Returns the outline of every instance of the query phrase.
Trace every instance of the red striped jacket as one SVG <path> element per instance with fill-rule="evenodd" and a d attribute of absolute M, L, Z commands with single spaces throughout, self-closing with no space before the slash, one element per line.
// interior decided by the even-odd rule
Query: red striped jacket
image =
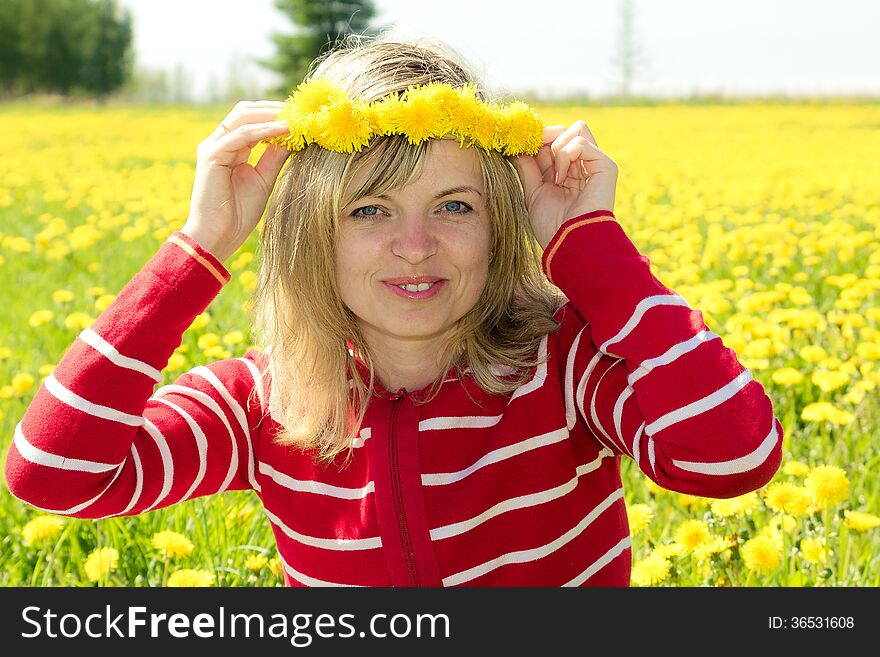
<path fill-rule="evenodd" d="M 258 368 L 266 356 L 254 349 L 241 356 L 197 366 L 172 383 L 153 390 L 185 330 L 216 296 L 231 275 L 215 257 L 182 232 L 174 232 L 89 329 L 83 330 L 51 375 L 45 379 L 16 428 L 4 469 L 9 488 L 17 498 L 51 513 L 91 518 L 132 515 L 224 490 L 254 490 L 274 531 L 288 585 L 441 586 L 526 586 L 629 585 L 631 553 L 619 462 L 624 454 L 661 487 L 696 495 L 727 498 L 757 489 L 769 481 L 780 465 L 782 430 L 763 387 L 704 323 L 701 313 L 657 279 L 610 211 L 597 211 L 567 221 L 544 251 L 543 270 L 569 299 L 555 315 L 561 327 L 540 342 L 540 355 L 548 357 L 525 384 L 508 395 L 487 394 L 469 377 L 447 380 L 431 403 L 414 404 L 423 391 L 400 394 L 379 390 L 368 408 L 351 463 L 347 469 L 318 467 L 302 452 L 276 445 L 270 382 L 260 378 Z M 247 403 L 255 385 L 259 396 Z"/>

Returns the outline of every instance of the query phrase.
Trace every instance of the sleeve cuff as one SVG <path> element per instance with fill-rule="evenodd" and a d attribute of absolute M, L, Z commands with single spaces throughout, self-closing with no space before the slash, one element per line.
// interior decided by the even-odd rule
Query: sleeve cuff
<path fill-rule="evenodd" d="M 231 274 L 220 261 L 220 260 L 209 251 L 205 249 L 189 236 L 180 231 L 174 231 L 168 239 L 167 242 L 175 244 L 185 251 L 189 256 L 198 262 L 223 286 L 231 280 Z"/>
<path fill-rule="evenodd" d="M 563 223 L 557 231 L 544 250 L 542 257 L 542 268 L 549 281 L 555 285 L 557 284 L 554 280 L 552 275 L 551 264 L 554 257 L 568 235 L 573 231 L 582 226 L 595 223 L 606 222 L 617 222 L 615 215 L 610 210 L 598 210 L 580 215 Z"/>

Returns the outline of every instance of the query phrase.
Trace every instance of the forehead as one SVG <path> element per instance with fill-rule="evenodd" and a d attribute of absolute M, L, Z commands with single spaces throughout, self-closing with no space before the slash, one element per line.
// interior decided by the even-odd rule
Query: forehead
<path fill-rule="evenodd" d="M 387 183 L 393 180 L 406 187 L 416 189 L 420 188 L 433 189 L 440 185 L 454 186 L 467 184 L 482 190 L 482 173 L 479 157 L 475 149 L 467 146 L 461 146 L 456 139 L 429 139 L 418 167 L 413 168 L 415 157 L 390 158 L 386 155 L 378 157 L 367 156 L 362 166 L 355 172 L 347 189 L 350 193 L 360 189 L 364 193 L 376 193 L 373 187 L 386 188 L 380 180 Z M 411 171 L 396 170 L 397 166 L 409 167 Z M 410 177 L 412 171 L 416 174 L 404 184 L 404 180 Z M 372 179 L 376 184 L 372 185 L 364 183 Z"/>

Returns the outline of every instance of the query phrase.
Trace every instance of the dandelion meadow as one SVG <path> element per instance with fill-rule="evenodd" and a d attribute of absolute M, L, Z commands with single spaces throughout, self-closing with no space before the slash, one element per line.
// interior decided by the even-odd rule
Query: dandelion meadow
<path fill-rule="evenodd" d="M 759 491 L 726 501 L 698 498 L 660 489 L 625 460 L 624 484 L 633 534 L 633 586 L 880 586 L 880 418 L 877 387 L 880 382 L 880 249 L 876 248 L 880 231 L 880 104 L 818 103 L 667 104 L 641 107 L 538 107 L 545 124 L 567 124 L 582 117 L 620 169 L 615 213 L 660 280 L 684 296 L 765 387 L 785 428 L 783 464 L 773 481 Z M 197 145 L 229 108 L 47 107 L 16 104 L 0 108 L 0 138 L 6 149 L 0 164 L 0 443 L 4 456 L 27 405 L 67 348 L 187 217 Z M 7 586 L 280 586 L 282 579 L 269 525 L 253 493 L 231 492 L 132 517 L 94 521 L 50 516 L 20 502 L 0 489 L 0 584 Z M 196 365 L 244 354 L 249 346 L 249 308 L 259 253 L 255 233 L 226 264 L 234 276 L 208 310 L 191 325 L 163 374 L 166 384 Z"/>

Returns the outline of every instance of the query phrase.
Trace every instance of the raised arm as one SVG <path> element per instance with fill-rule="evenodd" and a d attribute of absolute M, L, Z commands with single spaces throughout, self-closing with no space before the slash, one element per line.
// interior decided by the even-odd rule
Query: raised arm
<path fill-rule="evenodd" d="M 254 475 L 255 455 L 251 430 L 265 409 L 255 354 L 196 367 L 169 385 L 153 390 L 185 330 L 216 296 L 230 277 L 222 262 L 242 245 L 259 221 L 276 178 L 289 152 L 269 146 L 254 167 L 246 161 L 258 141 L 285 133 L 287 126 L 274 120 L 283 102 L 239 103 L 199 146 L 189 217 L 181 230 L 175 232 L 89 328 L 83 331 L 36 394 L 17 427 L 5 464 L 6 483 L 13 495 L 45 511 L 81 517 L 101 517 L 139 513 L 200 496 L 231 489 L 258 488 Z M 248 402 L 253 390 L 259 403 Z"/>
<path fill-rule="evenodd" d="M 610 211 L 586 213 L 565 223 L 544 252 L 544 271 L 571 301 L 565 306 L 559 337 L 566 355 L 564 376 L 568 425 L 584 421 L 598 441 L 616 453 L 631 456 L 645 474 L 666 489 L 709 497 L 732 497 L 758 488 L 770 480 L 780 465 L 783 430 L 762 385 L 739 362 L 735 352 L 704 324 L 702 314 L 652 275 L 647 257 L 641 256 Z"/>

